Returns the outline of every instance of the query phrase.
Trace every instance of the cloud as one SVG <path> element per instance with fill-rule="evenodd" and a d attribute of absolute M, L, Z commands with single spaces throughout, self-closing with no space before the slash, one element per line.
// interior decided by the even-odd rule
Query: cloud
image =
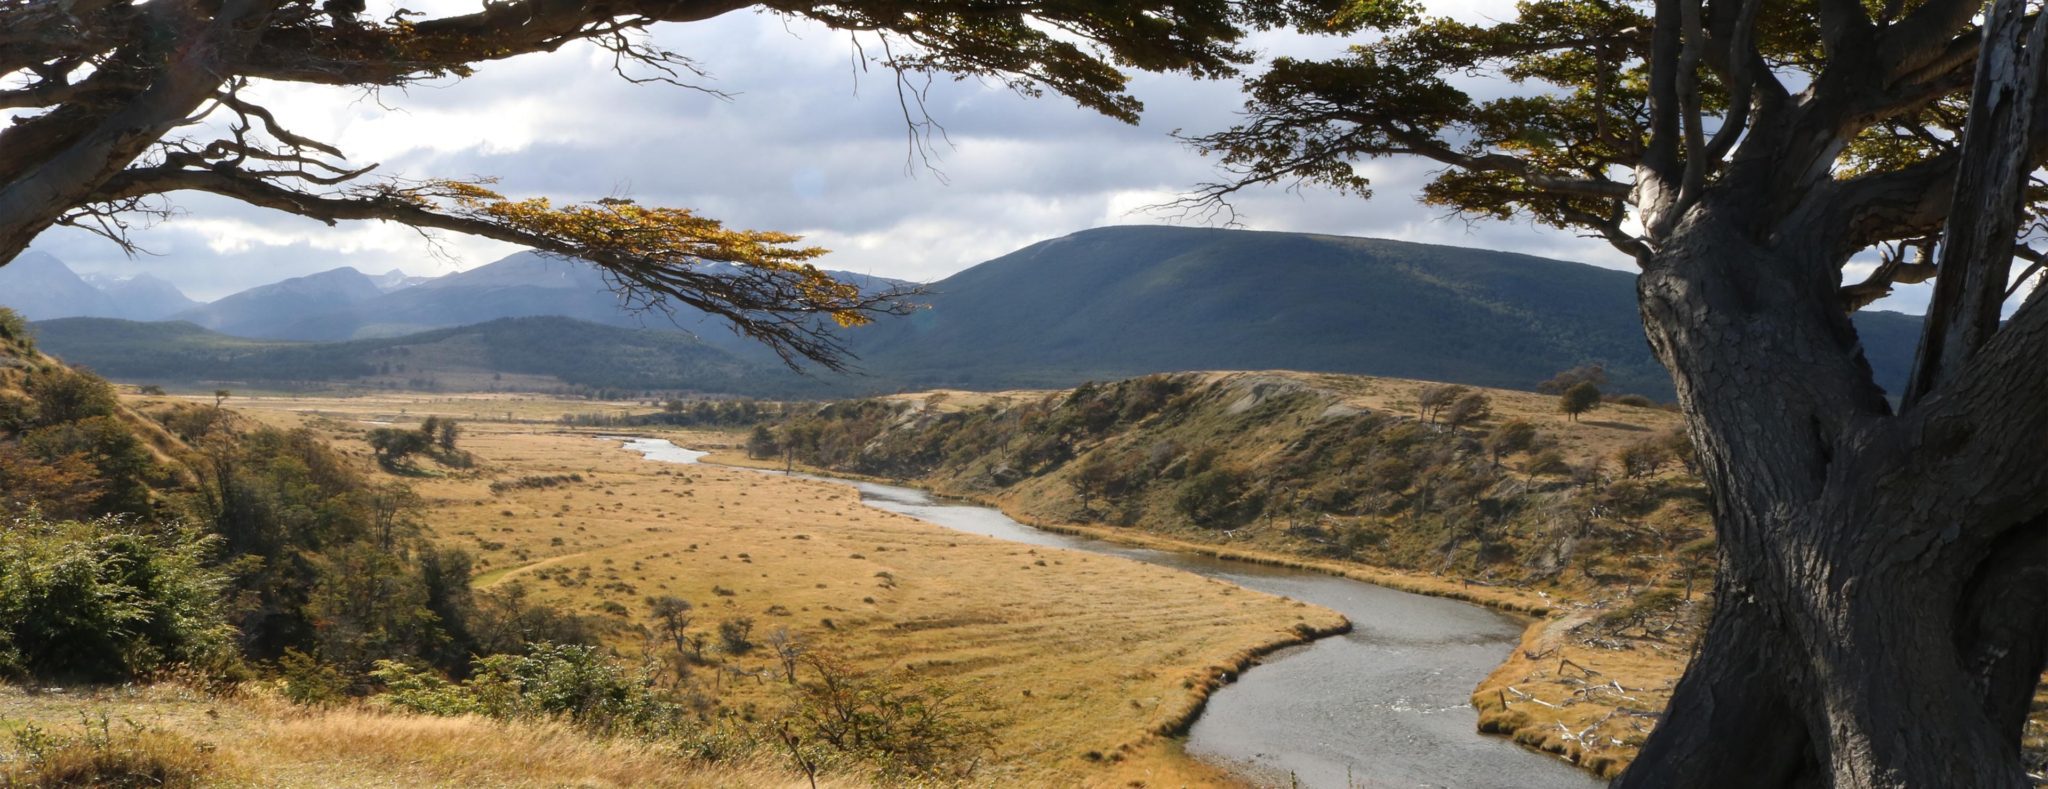
<path fill-rule="evenodd" d="M 483 65 L 474 78 L 373 94 L 349 89 L 267 84 L 251 92 L 300 133 L 337 142 L 356 162 L 380 162 L 380 172 L 414 177 L 495 175 L 506 193 L 574 201 L 625 195 L 648 203 L 688 206 L 737 226 L 796 231 L 833 250 L 826 267 L 911 279 L 932 280 L 1046 238 L 1104 225 L 1174 221 L 1140 209 L 1217 176 L 1207 161 L 1171 139 L 1176 129 L 1200 132 L 1230 125 L 1243 102 L 1237 83 L 1139 74 L 1131 88 L 1148 106 L 1144 121 L 1135 127 L 1103 118 L 1057 95 L 1031 99 L 977 80 L 936 80 L 926 106 L 947 131 L 932 172 L 910 146 L 891 74 L 858 70 L 846 35 L 770 14 L 737 12 L 707 22 L 658 28 L 660 45 L 689 55 L 708 72 L 701 85 L 733 94 L 730 99 L 671 86 L 630 84 L 612 72 L 611 56 L 588 46 Z M 189 216 L 137 233 L 137 241 L 158 254 L 127 261 L 111 246 L 76 231 L 52 230 L 36 246 L 91 272 L 155 272 L 202 298 L 339 266 L 433 275 L 485 264 L 514 250 L 503 244 L 441 234 L 437 246 L 407 228 L 373 223 L 331 227 L 222 200 L 177 196 Z M 1599 241 L 1526 225 L 1466 222 L 1413 199 L 1434 168 L 1420 161 L 1368 162 L 1377 197 L 1367 202 L 1317 188 L 1250 190 L 1237 203 L 1249 228 L 1370 236 L 1517 251 L 1625 269 L 1632 263 Z M 1249 43 L 1267 55 L 1335 56 L 1350 42 L 1336 38 L 1262 32 Z M 1500 3 L 1462 0 L 1431 6 L 1469 21 L 1509 13 Z"/>

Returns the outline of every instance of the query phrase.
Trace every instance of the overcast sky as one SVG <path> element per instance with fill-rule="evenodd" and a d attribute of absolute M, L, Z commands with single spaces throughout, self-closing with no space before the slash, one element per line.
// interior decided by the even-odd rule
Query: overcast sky
<path fill-rule="evenodd" d="M 295 86 L 258 86 L 260 98 L 296 131 L 338 143 L 358 163 L 380 162 L 380 172 L 416 177 L 498 176 L 504 193 L 572 201 L 627 195 L 644 203 L 690 207 L 739 227 L 795 231 L 832 250 L 823 267 L 927 282 L 1046 238 L 1106 225 L 1179 221 L 1142 210 L 1215 176 L 1213 164 L 1170 139 L 1175 129 L 1199 132 L 1228 127 L 1241 105 L 1238 84 L 1143 74 L 1131 89 L 1148 107 L 1142 124 L 1131 126 L 1103 118 L 1055 95 L 1031 100 L 977 81 L 941 82 L 931 89 L 931 113 L 950 133 L 934 174 L 910 164 L 902 114 L 887 74 L 858 72 L 844 34 L 743 11 L 702 23 L 656 28 L 657 43 L 695 58 L 711 74 L 705 85 L 734 94 L 730 101 L 671 86 L 629 84 L 612 73 L 610 55 L 585 48 L 485 65 L 473 79 L 381 93 Z M 432 243 L 411 229 L 384 223 L 322 224 L 202 196 L 178 195 L 183 216 L 134 235 L 152 254 L 129 261 L 116 247 L 81 232 L 54 228 L 35 244 L 83 272 L 157 274 L 203 300 L 284 278 L 345 266 L 376 274 L 395 268 L 417 275 L 439 275 L 488 263 L 516 250 L 508 245 L 442 233 Z M 1377 196 L 1368 202 L 1319 190 L 1268 190 L 1239 199 L 1240 221 L 1249 228 L 1343 234 L 1509 250 L 1625 269 L 1632 263 L 1601 242 L 1521 224 L 1467 223 L 1413 197 L 1432 169 L 1420 161 L 1368 163 Z M 1266 54 L 1329 55 L 1342 51 L 1341 39 L 1266 34 L 1254 42 Z M 1468 0 L 1431 8 L 1466 18 L 1511 14 L 1509 3 Z M 1884 306 L 1918 312 L 1925 295 L 1903 294 Z"/>

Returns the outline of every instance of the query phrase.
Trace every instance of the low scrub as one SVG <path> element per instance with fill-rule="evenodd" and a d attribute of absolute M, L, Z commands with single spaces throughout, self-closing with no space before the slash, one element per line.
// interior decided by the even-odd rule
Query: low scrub
<path fill-rule="evenodd" d="M 214 749 L 172 732 L 130 724 L 117 728 L 105 716 L 89 720 L 76 732 L 53 732 L 29 723 L 14 733 L 12 749 L 0 763 L 0 787 L 112 787 L 123 789 L 130 787 L 194 787 L 218 782 L 222 765 Z"/>

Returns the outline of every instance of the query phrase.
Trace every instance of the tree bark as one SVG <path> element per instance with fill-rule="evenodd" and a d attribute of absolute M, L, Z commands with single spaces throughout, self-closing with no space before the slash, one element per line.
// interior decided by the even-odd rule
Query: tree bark
<path fill-rule="evenodd" d="M 1720 555 L 1714 618 L 1663 719 L 1617 787 L 2026 787 L 2018 752 L 2019 726 L 2044 664 L 2042 603 L 2048 598 L 2048 520 L 2039 496 L 2012 491 L 2044 484 L 2037 471 L 2012 480 L 1986 463 L 2040 464 L 2038 447 L 2048 444 L 2048 431 L 2018 441 L 1929 413 L 1896 416 L 1873 383 L 1844 312 L 1813 307 L 1832 303 L 1825 250 L 1769 249 L 1745 236 L 1735 209 L 1705 201 L 1684 217 L 1639 282 L 1640 303 L 1652 349 L 1672 372 L 1711 497 Z M 1943 413 L 2014 414 L 2009 430 L 2034 431 L 2047 393 L 2031 371 L 1996 375 L 1983 371 L 1982 378 L 2015 377 L 2013 385 L 1965 387 L 1944 394 Z"/>

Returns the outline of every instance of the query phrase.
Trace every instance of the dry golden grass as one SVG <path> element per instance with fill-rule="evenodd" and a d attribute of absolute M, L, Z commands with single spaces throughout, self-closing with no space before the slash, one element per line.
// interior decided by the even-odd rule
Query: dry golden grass
<path fill-rule="evenodd" d="M 697 604 L 697 627 L 709 629 L 725 618 L 752 617 L 756 641 L 781 627 L 851 659 L 861 669 L 901 669 L 978 693 L 998 736 L 984 779 L 994 783 L 1176 786 L 1227 783 L 1227 776 L 1181 755 L 1172 737 L 1194 714 L 1207 692 L 1262 651 L 1345 626 L 1336 613 L 1163 568 L 1115 558 L 1017 544 L 956 532 L 864 506 L 849 487 L 717 466 L 681 466 L 648 461 L 590 433 L 476 420 L 493 412 L 472 397 L 252 399 L 231 405 L 264 423 L 311 425 L 371 466 L 360 436 L 380 420 L 407 424 L 430 413 L 464 420 L 463 448 L 477 456 L 478 469 L 410 480 L 429 503 L 434 538 L 479 555 L 479 587 L 520 581 L 537 597 L 617 623 L 613 646 L 631 656 L 647 646 L 634 627 L 649 622 L 647 597 L 672 594 Z M 734 671 L 698 672 L 727 708 L 773 708 L 781 697 L 767 675 L 774 658 L 762 651 L 725 660 Z M 514 413 L 534 416 L 599 410 L 591 404 L 512 399 Z M 583 481 L 555 487 L 490 491 L 491 481 L 572 473 Z M 734 443 L 729 434 L 677 433 L 669 436 L 683 446 Z M 382 726 L 451 725 L 394 718 Z M 373 739 L 359 739 L 366 754 L 378 752 Z M 429 741 L 458 739 L 444 732 Z"/>
<path fill-rule="evenodd" d="M 536 723 L 508 723 L 472 717 L 440 718 L 395 714 L 362 707 L 319 710 L 289 706 L 258 689 L 235 699 L 213 698 L 174 684 L 35 694 L 0 686 L 0 732 L 11 735 L 0 747 L 0 758 L 14 757 L 11 732 L 31 723 L 59 734 L 72 733 L 106 713 L 124 758 L 179 765 L 205 785 L 268 787 L 560 787 L 807 787 L 805 778 L 774 763 L 702 765 L 649 744 L 617 740 L 596 740 L 562 726 Z M 847 781 L 827 777 L 820 786 L 851 786 Z M 9 785 L 10 772 L 0 768 L 0 785 Z"/>

